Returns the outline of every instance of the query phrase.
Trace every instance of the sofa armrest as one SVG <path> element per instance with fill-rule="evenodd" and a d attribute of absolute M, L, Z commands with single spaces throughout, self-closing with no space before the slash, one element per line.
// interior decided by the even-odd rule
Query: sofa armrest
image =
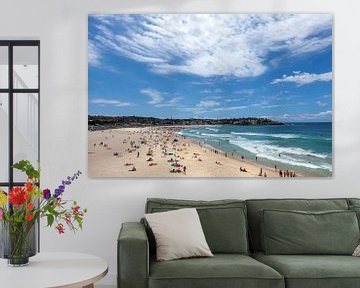
<path fill-rule="evenodd" d="M 118 284 L 118 288 L 146 288 L 147 286 L 149 270 L 149 247 L 147 235 L 143 224 L 134 222 L 130 223 L 123 223 L 119 235 L 117 245 L 118 258 L 117 262 Z"/>

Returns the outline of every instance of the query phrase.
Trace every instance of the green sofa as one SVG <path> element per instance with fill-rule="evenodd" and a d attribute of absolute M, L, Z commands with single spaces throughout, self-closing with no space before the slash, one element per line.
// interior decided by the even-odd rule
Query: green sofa
<path fill-rule="evenodd" d="M 358 223 L 356 216 L 360 211 L 360 199 L 272 199 L 203 201 L 159 199 L 147 199 L 145 213 L 162 212 L 177 209 L 191 207 L 197 208 L 199 216 L 206 239 L 214 257 L 185 259 L 160 262 L 155 260 L 156 247 L 154 237 L 144 220 L 136 223 L 123 223 L 118 240 L 118 288 L 218 288 L 318 288 L 355 288 L 360 287 L 360 258 L 342 254 L 342 252 L 329 255 L 322 253 L 318 255 L 305 253 L 301 255 L 301 247 L 297 250 L 296 255 L 285 255 L 269 254 L 264 251 L 264 241 L 269 240 L 267 245 L 282 243 L 282 239 L 276 243 L 276 235 L 268 235 L 270 239 L 265 240 L 262 230 L 264 211 L 303 211 L 307 211 L 305 217 L 322 217 L 335 227 L 349 227 L 353 230 L 356 224 L 356 241 L 358 241 Z M 333 223 L 332 216 L 337 212 L 343 219 L 344 223 Z M 336 239 L 324 244 L 336 247 L 342 244 L 341 239 Z M 286 217 L 285 221 L 293 221 L 291 217 L 303 217 L 305 216 L 296 214 Z M 290 240 L 283 245 L 297 243 L 297 239 L 293 240 L 289 234 Z M 355 245 L 350 240 L 345 245 Z M 350 217 L 355 217 L 355 221 L 349 221 Z M 309 222 L 305 219 L 304 226 Z M 269 221 L 278 218 L 272 217 Z"/>

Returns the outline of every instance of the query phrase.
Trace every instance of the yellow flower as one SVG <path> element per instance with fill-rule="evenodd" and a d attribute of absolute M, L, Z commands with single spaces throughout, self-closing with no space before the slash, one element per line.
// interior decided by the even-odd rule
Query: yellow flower
<path fill-rule="evenodd" d="M 7 204 L 7 197 L 4 192 L 0 189 L 0 206 L 3 206 Z"/>

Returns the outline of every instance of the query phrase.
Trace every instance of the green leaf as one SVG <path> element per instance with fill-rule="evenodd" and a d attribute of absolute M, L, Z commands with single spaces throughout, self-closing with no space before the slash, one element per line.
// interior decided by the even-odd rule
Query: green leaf
<path fill-rule="evenodd" d="M 49 206 L 47 208 L 48 212 L 55 216 L 56 217 L 57 217 L 61 214 L 60 213 L 56 211 L 53 207 Z"/>
<path fill-rule="evenodd" d="M 50 214 L 48 214 L 47 217 L 47 222 L 48 226 L 50 226 L 51 227 L 54 221 L 54 216 Z"/>
<path fill-rule="evenodd" d="M 25 173 L 30 178 L 38 180 L 40 177 L 40 168 L 36 169 L 33 166 L 30 161 L 26 160 L 22 160 L 18 162 L 14 164 L 13 163 L 13 167 Z"/>
<path fill-rule="evenodd" d="M 82 226 L 83 222 L 81 218 L 77 216 L 74 217 L 76 222 L 77 222 L 80 229 L 82 230 Z"/>

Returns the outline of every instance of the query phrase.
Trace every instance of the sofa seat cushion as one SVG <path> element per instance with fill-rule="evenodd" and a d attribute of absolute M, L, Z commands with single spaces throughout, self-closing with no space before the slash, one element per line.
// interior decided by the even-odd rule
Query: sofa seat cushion
<path fill-rule="evenodd" d="M 224 254 L 215 254 L 212 258 L 195 258 L 161 262 L 154 261 L 154 259 L 150 261 L 149 282 L 149 288 L 159 288 L 163 287 L 182 288 L 206 288 L 219 287 L 226 288 L 245 287 L 249 288 L 253 287 L 262 288 L 268 287 L 275 288 L 285 288 L 284 278 L 278 272 L 246 255 Z"/>
<path fill-rule="evenodd" d="M 263 253 L 256 253 L 251 256 L 257 260 L 273 268 L 285 277 L 286 288 L 316 288 L 320 287 L 333 288 L 356 288 L 360 287 L 360 258 L 351 256 L 325 255 L 266 255 Z"/>

